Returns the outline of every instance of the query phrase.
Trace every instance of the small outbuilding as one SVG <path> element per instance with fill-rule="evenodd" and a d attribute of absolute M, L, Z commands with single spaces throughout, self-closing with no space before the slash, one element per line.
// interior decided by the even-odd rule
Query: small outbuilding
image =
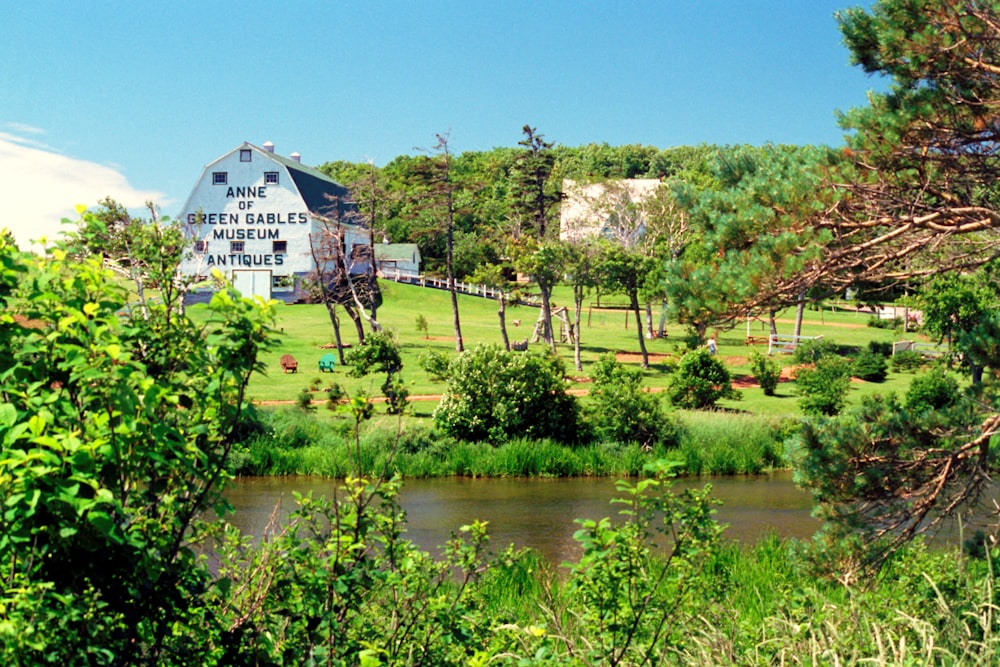
<path fill-rule="evenodd" d="M 379 276 L 392 280 L 402 280 L 407 281 L 419 278 L 421 258 L 418 245 L 414 243 L 383 243 L 375 245 L 374 250 L 376 265 Z"/>

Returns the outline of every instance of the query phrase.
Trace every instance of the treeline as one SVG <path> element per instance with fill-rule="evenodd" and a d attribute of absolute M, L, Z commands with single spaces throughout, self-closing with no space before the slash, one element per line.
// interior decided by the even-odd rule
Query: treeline
<path fill-rule="evenodd" d="M 371 184 L 374 177 L 377 191 L 375 218 L 376 237 L 383 235 L 393 243 L 417 243 L 426 273 L 444 275 L 446 256 L 446 230 L 439 212 L 425 205 L 428 163 L 437 158 L 432 152 L 408 156 L 398 156 L 382 167 L 374 167 L 370 164 L 335 161 L 322 164 L 320 170 L 359 193 L 358 202 L 368 219 L 371 212 Z M 472 276 L 479 266 L 499 262 L 505 234 L 511 225 L 515 187 L 511 178 L 522 149 L 501 147 L 486 151 L 470 151 L 451 156 L 450 175 L 455 188 L 454 271 L 457 279 Z M 588 183 L 618 179 L 649 178 L 701 181 L 711 178 L 712 162 L 721 149 L 713 145 L 685 146 L 664 149 L 640 145 L 611 146 L 605 143 L 577 147 L 553 146 L 554 164 L 549 180 L 558 188 L 564 178 Z"/>

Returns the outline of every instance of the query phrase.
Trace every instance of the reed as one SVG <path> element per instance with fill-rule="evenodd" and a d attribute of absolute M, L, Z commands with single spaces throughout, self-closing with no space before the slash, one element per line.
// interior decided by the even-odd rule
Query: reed
<path fill-rule="evenodd" d="M 782 443 L 790 428 L 788 423 L 740 414 L 681 412 L 682 436 L 677 449 L 658 447 L 647 449 L 635 444 L 600 442 L 573 447 L 551 441 L 516 438 L 499 445 L 455 441 L 421 425 L 401 429 L 397 421 L 388 419 L 365 425 L 356 444 L 347 419 L 334 419 L 325 414 L 290 410 L 276 410 L 262 414 L 263 428 L 233 450 L 232 465 L 238 475 L 283 475 L 306 474 L 344 477 L 350 474 L 375 474 L 397 472 L 409 477 L 463 476 L 497 477 L 640 476 L 649 462 L 664 458 L 681 462 L 680 474 L 756 474 L 784 466 Z"/>
<path fill-rule="evenodd" d="M 783 455 L 783 441 L 794 427 L 794 422 L 762 418 L 746 414 L 719 412 L 688 412 L 683 415 L 682 422 L 684 426 L 678 448 L 679 459 L 684 465 L 684 471 L 689 474 L 713 474 L 720 475 L 743 474 L 757 474 L 786 466 Z"/>

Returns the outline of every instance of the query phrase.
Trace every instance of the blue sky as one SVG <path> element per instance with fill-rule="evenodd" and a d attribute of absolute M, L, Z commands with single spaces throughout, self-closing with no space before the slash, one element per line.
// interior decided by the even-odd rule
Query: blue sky
<path fill-rule="evenodd" d="M 111 194 L 133 208 L 152 198 L 167 216 L 177 212 L 205 164 L 243 142 L 273 141 L 280 155 L 298 151 L 307 165 L 336 160 L 383 162 L 435 143 L 435 134 L 448 132 L 454 152 L 516 145 L 525 122 L 559 145 L 643 143 L 660 147 L 705 143 L 843 143 L 835 112 L 864 104 L 866 92 L 879 84 L 851 65 L 833 14 L 858 2 L 827 0 L 636 0 L 629 2 L 486 1 L 432 2 L 61 2 L 0 0 L 0 226 L 12 227 L 19 242 L 52 232 L 74 208 Z"/>

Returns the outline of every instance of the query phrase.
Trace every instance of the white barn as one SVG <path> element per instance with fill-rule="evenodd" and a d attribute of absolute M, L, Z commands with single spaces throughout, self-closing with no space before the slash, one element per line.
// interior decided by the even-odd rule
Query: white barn
<path fill-rule="evenodd" d="M 274 153 L 274 146 L 269 141 L 261 147 L 245 143 L 206 165 L 178 217 L 193 242 L 193 251 L 179 269 L 185 276 L 208 277 L 214 268 L 223 273 L 241 292 L 291 302 L 304 301 L 307 297 L 302 280 L 315 273 L 314 248 L 324 234 L 335 233 L 342 237 L 344 257 L 351 258 L 351 272 L 356 274 L 368 272 L 370 232 L 355 221 L 359 220 L 349 190 L 318 170 L 302 165 L 296 152 L 287 158 Z M 188 301 L 207 300 L 212 292 L 205 290 L 194 290 Z"/>

